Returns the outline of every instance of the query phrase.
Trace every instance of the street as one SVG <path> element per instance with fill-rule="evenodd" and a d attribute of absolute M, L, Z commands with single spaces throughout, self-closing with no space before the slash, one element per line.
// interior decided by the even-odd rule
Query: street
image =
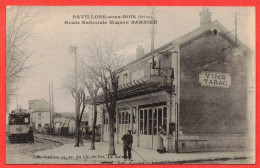
<path fill-rule="evenodd" d="M 6 146 L 6 163 L 9 164 L 21 164 L 31 162 L 33 163 L 34 162 L 32 158 L 33 153 L 39 151 L 48 149 L 52 149 L 52 148 L 61 146 L 61 143 L 54 142 L 47 140 L 39 138 L 35 138 L 35 144 L 30 145 L 29 143 L 13 143 L 11 144 L 7 137 Z"/>

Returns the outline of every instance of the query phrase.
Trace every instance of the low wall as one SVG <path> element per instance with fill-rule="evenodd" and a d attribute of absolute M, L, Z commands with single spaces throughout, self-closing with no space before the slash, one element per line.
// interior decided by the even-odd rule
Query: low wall
<path fill-rule="evenodd" d="M 244 135 L 237 134 L 229 135 L 218 135 L 212 134 L 210 135 L 181 135 L 179 138 L 178 144 L 178 148 L 180 153 L 197 152 L 204 152 L 231 151 L 253 151 L 254 149 L 253 145 L 254 141 L 255 140 L 251 137 Z M 175 145 L 175 141 L 174 137 L 171 137 L 170 140 L 171 141 L 169 145 L 170 149 L 169 148 L 170 152 L 175 152 L 174 145 Z M 137 142 L 138 140 L 136 135 L 134 133 L 133 137 L 134 139 L 133 146 L 137 146 Z M 109 141 L 109 135 L 108 133 L 104 133 L 104 141 Z M 119 143 L 122 143 L 121 138 L 122 134 L 119 137 Z M 117 136 L 115 133 L 115 143 L 117 143 Z M 167 138 L 165 136 L 164 142 L 166 147 L 166 140 Z M 146 147 L 141 145 L 143 143 L 139 142 L 141 147 Z M 156 146 L 154 146 L 155 151 L 156 150 Z"/>
<path fill-rule="evenodd" d="M 243 135 L 236 134 L 232 135 L 210 135 L 190 136 L 184 136 L 180 137 L 180 139 L 178 143 L 178 146 L 179 152 L 199 152 L 228 151 L 245 151 L 252 150 L 253 146 L 253 138 Z"/>

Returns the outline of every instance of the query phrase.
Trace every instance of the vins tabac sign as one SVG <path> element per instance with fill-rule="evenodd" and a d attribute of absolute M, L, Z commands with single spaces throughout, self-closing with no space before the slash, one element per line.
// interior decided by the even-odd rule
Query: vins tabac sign
<path fill-rule="evenodd" d="M 229 88 L 231 85 L 231 77 L 228 73 L 214 72 L 206 71 L 202 71 L 199 75 L 199 81 L 203 87 L 204 86 L 212 87 Z"/>

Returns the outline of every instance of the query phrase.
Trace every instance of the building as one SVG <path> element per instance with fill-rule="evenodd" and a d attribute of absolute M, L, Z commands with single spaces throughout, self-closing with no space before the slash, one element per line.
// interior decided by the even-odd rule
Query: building
<path fill-rule="evenodd" d="M 43 99 L 39 100 L 38 99 L 34 99 L 29 101 L 29 111 L 31 115 L 30 117 L 31 119 L 31 124 L 36 131 L 41 132 L 46 132 L 50 125 L 50 109 L 53 108 L 54 110 L 54 107 L 51 107 L 51 106 L 47 101 Z"/>
<path fill-rule="evenodd" d="M 76 122 L 76 120 L 75 113 L 68 113 L 62 112 L 64 113 L 55 113 L 54 116 L 54 133 L 57 135 L 71 135 L 75 134 Z M 81 122 L 81 127 L 84 127 L 89 124 L 88 123 L 89 118 L 87 113 L 83 113 L 82 119 Z"/>
<path fill-rule="evenodd" d="M 157 145 L 158 127 L 161 125 L 167 132 L 164 144 L 168 152 L 218 151 L 221 150 L 243 150 L 248 149 L 252 139 L 249 135 L 250 124 L 251 120 L 248 109 L 250 105 L 248 100 L 249 86 L 251 72 L 249 68 L 252 61 L 252 53 L 247 46 L 240 41 L 217 20 L 211 21 L 211 13 L 208 8 L 203 8 L 200 14 L 200 26 L 196 29 L 154 50 L 154 59 L 152 52 L 146 54 L 140 45 L 137 49 L 137 59 L 123 67 L 119 69 L 119 85 L 115 128 L 116 128 L 115 143 L 122 143 L 121 138 L 127 129 L 132 129 L 134 140 L 133 146 L 138 146 L 156 149 Z M 104 112 L 102 137 L 105 142 L 109 140 L 108 114 L 105 112 L 104 97 L 99 96 L 99 113 Z"/>
<path fill-rule="evenodd" d="M 50 111 L 51 106 L 50 105 L 45 99 L 37 100 L 39 99 L 29 100 L 29 107 L 31 122 L 31 124 L 36 131 L 39 132 L 44 133 L 48 133 L 48 129 L 50 128 L 50 124 L 51 120 Z M 65 135 L 70 135 L 75 133 L 75 113 L 65 112 L 62 113 L 58 112 L 54 112 L 53 115 L 54 130 L 57 135 L 58 133 L 58 129 L 67 129 L 67 134 Z M 82 125 L 87 125 L 88 123 L 89 117 L 87 117 L 90 115 L 85 112 L 83 115 L 82 120 Z M 53 109 L 52 111 L 54 111 L 54 106 Z"/>

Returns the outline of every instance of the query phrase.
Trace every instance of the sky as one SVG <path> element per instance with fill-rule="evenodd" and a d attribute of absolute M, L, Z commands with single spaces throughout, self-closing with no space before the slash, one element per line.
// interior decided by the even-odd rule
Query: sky
<path fill-rule="evenodd" d="M 17 100 L 18 104 L 23 108 L 28 109 L 28 100 L 41 99 L 49 100 L 49 83 L 53 82 L 54 88 L 54 104 L 56 112 L 74 112 L 75 105 L 74 100 L 69 91 L 64 87 L 67 75 L 73 73 L 74 63 L 74 55 L 69 52 L 69 45 L 76 46 L 79 59 L 83 59 L 88 56 L 87 43 L 90 42 L 91 32 L 95 32 L 97 39 L 104 40 L 104 34 L 110 39 L 115 36 L 115 43 L 119 46 L 125 43 L 126 57 L 130 60 L 135 59 L 136 49 L 138 45 L 143 45 L 146 54 L 151 50 L 151 43 L 150 24 L 139 25 L 135 24 L 116 25 L 74 24 L 63 24 L 66 22 L 78 21 L 80 22 L 84 20 L 89 21 L 89 19 L 72 19 L 76 15 L 105 15 L 114 16 L 123 15 L 136 16 L 140 15 L 151 16 L 151 7 L 100 7 L 88 6 L 58 7 L 39 6 L 31 8 L 38 13 L 35 17 L 36 22 L 30 27 L 34 35 L 27 41 L 27 48 L 31 51 L 32 55 L 27 63 L 33 66 L 23 79 L 18 83 Z M 200 20 L 199 13 L 203 7 L 156 7 L 156 12 L 155 16 L 157 21 L 155 39 L 155 49 L 199 27 Z M 251 7 L 209 7 L 210 12 L 212 12 L 212 21 L 217 20 L 230 30 L 234 30 L 234 12 L 238 12 L 238 38 L 253 51 L 255 50 L 255 8 Z M 9 109 L 16 109 L 16 98 L 14 95 L 10 104 L 8 105 Z M 134 19 L 112 19 L 115 21 L 125 21 Z"/>

